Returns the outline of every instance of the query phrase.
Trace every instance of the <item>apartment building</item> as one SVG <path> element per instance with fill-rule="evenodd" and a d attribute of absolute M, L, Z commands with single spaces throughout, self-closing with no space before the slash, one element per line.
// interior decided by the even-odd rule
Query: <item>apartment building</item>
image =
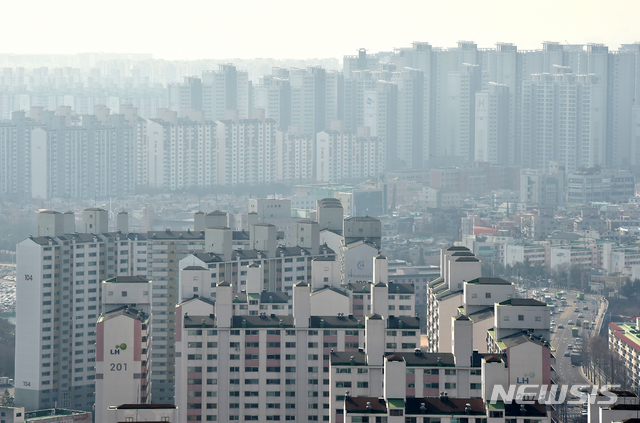
<path fill-rule="evenodd" d="M 348 306 L 339 311 L 338 303 L 327 299 L 346 295 L 324 287 L 317 290 L 304 280 L 294 285 L 290 314 L 286 306 L 286 299 L 279 300 L 279 292 L 256 292 L 262 285 L 249 279 L 246 292 L 234 294 L 232 284 L 223 281 L 217 285 L 215 307 L 207 298 L 195 297 L 178 305 L 176 341 L 176 402 L 183 415 L 183 420 L 305 420 L 309 414 L 328 422 L 331 414 L 330 381 L 330 356 L 336 352 L 358 353 L 365 346 L 379 346 L 376 355 L 385 350 L 412 353 L 419 345 L 419 319 L 413 316 L 413 310 L 399 311 L 391 309 L 386 274 L 381 274 L 379 284 L 370 285 L 370 302 L 372 315 L 367 317 L 350 314 Z M 377 329 L 366 334 L 373 318 Z M 268 308 L 282 301 L 284 308 Z M 317 315 L 312 314 L 313 309 L 325 312 Z"/>
<path fill-rule="evenodd" d="M 640 386 L 640 317 L 636 317 L 634 322 L 624 323 L 610 323 L 608 331 L 608 340 L 609 350 L 620 359 L 627 371 L 627 376 L 630 385 L 636 389 Z"/>
<path fill-rule="evenodd" d="M 42 125 L 33 129 L 30 139 L 30 155 L 23 165 L 30 165 L 30 196 L 48 199 L 53 197 L 76 198 L 107 197 L 111 195 L 127 195 L 133 193 L 136 185 L 135 173 L 136 169 L 135 158 L 136 132 L 123 115 L 109 113 L 108 109 L 101 108 L 96 115 L 75 116 L 69 108 L 62 108 L 57 112 L 41 112 Z"/>
<path fill-rule="evenodd" d="M 137 183 L 139 187 L 170 190 L 211 187 L 217 184 L 217 165 L 216 126 L 213 121 L 204 119 L 203 113 L 192 110 L 187 110 L 178 117 L 178 112 L 162 109 L 157 109 L 155 118 L 144 121 L 142 133 L 138 140 L 138 170 Z"/>
<path fill-rule="evenodd" d="M 92 410 L 94 401 L 96 324 L 102 308 L 100 282 L 118 276 L 132 276 L 147 273 L 146 259 L 147 253 L 146 235 L 127 232 L 108 232 L 104 224 L 97 222 L 107 222 L 107 211 L 99 209 L 88 209 L 83 212 L 85 232 L 75 232 L 75 214 L 44 211 L 38 214 L 38 236 L 33 236 L 17 244 L 17 272 L 22 282 L 17 286 L 16 365 L 16 402 L 31 410 L 53 407 L 56 403 L 63 407 L 81 410 Z M 126 229 L 126 215 L 122 215 L 120 228 Z"/>
<path fill-rule="evenodd" d="M 290 182 L 305 183 L 311 181 L 313 177 L 313 161 L 314 153 L 312 137 L 301 135 L 298 127 L 289 127 L 287 131 L 281 130 L 276 130 L 276 178 L 279 183 L 284 182 Z"/>
<path fill-rule="evenodd" d="M 324 131 L 317 134 L 315 157 L 316 163 L 316 181 L 333 183 L 341 181 L 377 177 L 385 168 L 386 141 L 380 138 L 371 136 L 369 127 L 359 127 L 356 134 L 344 130 L 341 122 L 333 122 L 330 131 Z"/>
<path fill-rule="evenodd" d="M 276 158 L 276 138 L 275 133 L 277 124 L 274 120 L 265 118 L 264 109 L 255 109 L 252 119 L 241 118 L 237 112 L 230 111 L 225 119 L 216 121 L 216 141 L 218 150 L 217 163 L 217 184 L 227 186 L 251 184 L 268 184 L 276 182 L 276 172 L 275 168 Z"/>

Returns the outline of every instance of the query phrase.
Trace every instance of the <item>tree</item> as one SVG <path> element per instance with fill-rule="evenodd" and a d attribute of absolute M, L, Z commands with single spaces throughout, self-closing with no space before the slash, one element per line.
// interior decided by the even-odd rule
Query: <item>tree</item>
<path fill-rule="evenodd" d="M 0 403 L 2 406 L 9 407 L 13 407 L 14 405 L 14 399 L 10 394 L 8 390 L 9 389 L 5 389 L 1 397 Z"/>
<path fill-rule="evenodd" d="M 12 378 L 14 377 L 15 354 L 15 326 L 10 323 L 6 320 L 0 318 L 0 375 L 6 376 Z"/>

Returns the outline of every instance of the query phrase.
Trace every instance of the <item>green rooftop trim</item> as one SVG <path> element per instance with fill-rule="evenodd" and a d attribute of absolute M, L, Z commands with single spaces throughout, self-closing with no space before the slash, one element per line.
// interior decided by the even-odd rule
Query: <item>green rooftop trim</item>
<path fill-rule="evenodd" d="M 253 300 L 259 300 L 261 294 L 259 293 L 248 293 L 247 295 L 248 299 Z"/>
<path fill-rule="evenodd" d="M 398 398 L 400 399 L 395 398 L 397 399 L 388 399 L 388 407 L 391 408 L 405 408 L 405 403 L 404 399 Z"/>
<path fill-rule="evenodd" d="M 624 335 L 632 341 L 639 345 L 640 345 L 640 332 L 635 325 L 626 323 L 624 324 L 617 324 L 620 328 L 624 330 Z"/>
<path fill-rule="evenodd" d="M 504 410 L 505 408 L 504 402 L 502 401 L 497 401 L 494 403 L 490 402 L 492 401 L 487 401 L 487 403 L 486 403 L 489 410 Z"/>
<path fill-rule="evenodd" d="M 26 412 L 24 414 L 25 419 L 30 420 L 45 419 L 49 419 L 54 416 L 63 416 L 79 414 L 85 414 L 86 412 L 82 411 L 63 409 L 55 408 L 53 409 L 48 409 Z"/>

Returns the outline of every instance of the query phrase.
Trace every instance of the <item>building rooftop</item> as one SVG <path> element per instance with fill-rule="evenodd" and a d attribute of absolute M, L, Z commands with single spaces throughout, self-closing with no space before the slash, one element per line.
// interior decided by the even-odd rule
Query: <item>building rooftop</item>
<path fill-rule="evenodd" d="M 355 317 L 352 315 L 342 316 L 333 315 L 329 316 L 310 316 L 310 328 L 364 328 L 364 317 L 360 316 Z"/>
<path fill-rule="evenodd" d="M 354 365 L 355 366 L 367 366 L 366 354 L 360 351 L 348 352 L 339 352 L 333 351 L 330 355 L 330 361 L 331 365 L 342 366 Z"/>
<path fill-rule="evenodd" d="M 446 251 L 470 251 L 469 248 L 462 246 L 451 246 L 446 249 Z"/>
<path fill-rule="evenodd" d="M 348 294 L 342 290 L 332 286 L 326 286 L 324 287 L 316 290 L 311 293 L 312 296 L 326 291 L 331 291 L 344 296 L 348 297 Z"/>
<path fill-rule="evenodd" d="M 175 409 L 178 407 L 177 406 L 170 404 L 125 404 L 117 406 L 116 405 L 115 409 L 151 409 Z"/>
<path fill-rule="evenodd" d="M 388 285 L 388 294 L 414 294 L 415 292 L 414 286 L 412 284 L 404 283 L 396 283 L 390 282 Z"/>
<path fill-rule="evenodd" d="M 501 302 L 497 305 L 514 306 L 534 306 L 547 307 L 547 303 L 537 300 L 530 298 L 512 298 Z"/>
<path fill-rule="evenodd" d="M 547 411 L 545 405 L 536 401 L 532 404 L 519 404 L 515 402 L 509 403 L 504 403 L 505 416 L 514 416 L 537 417 L 543 417 L 547 415 Z"/>
<path fill-rule="evenodd" d="M 201 266 L 188 266 L 182 269 L 183 270 L 209 270 Z"/>
<path fill-rule="evenodd" d="M 551 349 L 549 342 L 541 337 L 530 334 L 524 331 L 520 331 L 520 332 L 504 337 L 497 342 L 498 346 L 504 351 L 506 349 L 530 342 L 538 345 L 546 347 Z M 494 332 L 491 329 L 490 332 Z"/>
<path fill-rule="evenodd" d="M 149 231 L 147 234 L 148 239 L 152 241 L 155 240 L 204 240 L 204 231 L 193 231 L 189 230 L 185 231 L 173 231 L 168 229 L 164 231 Z"/>
<path fill-rule="evenodd" d="M 456 262 L 478 262 L 481 261 L 474 256 L 463 256 L 455 259 Z"/>
<path fill-rule="evenodd" d="M 138 276 L 117 276 L 112 278 L 111 278 L 104 281 L 106 283 L 148 283 L 152 281 L 150 279 Z"/>
<path fill-rule="evenodd" d="M 609 407 L 609 409 L 614 410 L 640 410 L 640 404 L 614 404 Z"/>
<path fill-rule="evenodd" d="M 89 415 L 91 413 L 86 411 L 74 410 L 58 408 L 51 409 L 47 409 L 31 411 L 24 411 L 24 419 L 26 420 L 33 421 L 49 419 L 55 416 L 61 416 L 80 415 L 85 414 Z M 70 420 L 74 420 L 73 418 Z"/>
<path fill-rule="evenodd" d="M 466 282 L 467 284 L 494 285 L 512 285 L 512 282 L 505 280 L 501 278 L 487 277 L 481 277 Z"/>
<path fill-rule="evenodd" d="M 469 317 L 471 321 L 475 322 L 479 322 L 495 316 L 495 311 L 494 307 L 489 307 L 479 311 L 469 314 L 468 318 Z"/>
<path fill-rule="evenodd" d="M 290 315 L 279 315 L 262 313 L 262 315 L 253 315 L 233 316 L 232 321 L 232 328 L 289 328 L 294 327 L 294 317 Z"/>
<path fill-rule="evenodd" d="M 613 323 L 613 322 L 609 324 L 610 329 L 613 330 L 613 336 L 618 338 L 630 347 L 640 352 L 640 332 L 635 324 L 621 323 Z"/>
<path fill-rule="evenodd" d="M 428 353 L 418 350 L 419 353 L 413 352 L 386 352 L 384 357 L 396 357 L 404 359 L 407 367 L 425 366 L 426 367 L 454 367 L 455 365 L 454 357 L 452 353 Z"/>
<path fill-rule="evenodd" d="M 108 312 L 104 313 L 99 317 L 98 322 L 109 320 L 119 316 L 126 316 L 140 321 L 145 322 L 149 319 L 149 315 L 139 310 L 132 307 L 126 306 L 121 307 Z"/>
<path fill-rule="evenodd" d="M 387 319 L 387 329 L 420 329 L 420 323 L 419 318 L 415 317 L 405 316 L 394 316 L 390 315 Z"/>
<path fill-rule="evenodd" d="M 446 396 L 442 397 L 407 398 L 405 402 L 405 415 L 427 414 L 450 415 L 486 415 L 486 411 L 484 401 L 479 398 L 456 398 Z M 467 411 L 467 403 L 471 409 Z M 424 410 L 422 408 L 424 403 Z"/>
<path fill-rule="evenodd" d="M 216 320 L 214 314 L 204 315 L 206 316 L 198 315 L 191 315 L 185 314 L 183 318 L 183 327 L 188 329 L 191 328 L 212 328 L 216 327 Z"/>
<path fill-rule="evenodd" d="M 192 255 L 194 256 L 205 263 L 216 263 L 224 261 L 222 257 L 213 253 L 210 253 L 198 251 L 199 252 L 193 252 Z"/>
<path fill-rule="evenodd" d="M 345 396 L 344 404 L 346 413 L 356 413 L 379 414 L 386 414 L 387 412 L 386 402 L 383 398 L 373 397 L 357 397 Z M 368 405 L 372 408 L 368 409 L 367 405 Z"/>
<path fill-rule="evenodd" d="M 260 293 L 260 302 L 264 304 L 271 303 L 275 303 L 286 304 L 290 298 L 286 292 L 274 292 L 264 291 Z"/>

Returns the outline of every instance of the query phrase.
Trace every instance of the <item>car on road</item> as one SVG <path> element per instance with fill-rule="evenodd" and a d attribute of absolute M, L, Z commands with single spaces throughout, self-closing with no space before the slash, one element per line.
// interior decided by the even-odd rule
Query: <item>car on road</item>
<path fill-rule="evenodd" d="M 584 318 L 584 315 L 583 314 L 579 314 L 578 317 L 579 318 Z"/>
<path fill-rule="evenodd" d="M 564 356 L 565 357 L 570 357 L 571 354 L 570 351 L 565 351 Z"/>
<path fill-rule="evenodd" d="M 558 311 L 559 312 L 561 313 L 564 312 L 564 308 L 559 308 Z"/>
<path fill-rule="evenodd" d="M 558 324 L 557 327 L 559 329 L 564 329 L 564 325 L 562 324 Z"/>
<path fill-rule="evenodd" d="M 588 311 L 589 309 L 589 307 L 588 306 L 584 306 L 583 309 L 584 311 Z"/>
<path fill-rule="evenodd" d="M 582 386 L 578 389 L 579 391 L 580 392 L 590 392 L 590 388 L 587 386 Z"/>
<path fill-rule="evenodd" d="M 574 310 L 574 312 L 579 312 L 580 311 L 578 307 L 575 307 Z"/>
<path fill-rule="evenodd" d="M 551 325 L 555 325 L 556 324 L 555 320 L 552 320 L 551 323 Z"/>
<path fill-rule="evenodd" d="M 567 325 L 573 325 L 574 324 L 573 320 L 569 320 L 567 323 L 569 324 Z"/>
<path fill-rule="evenodd" d="M 573 347 L 570 343 L 568 346 L 567 344 L 567 349 L 570 350 L 574 349 L 573 348 Z"/>

